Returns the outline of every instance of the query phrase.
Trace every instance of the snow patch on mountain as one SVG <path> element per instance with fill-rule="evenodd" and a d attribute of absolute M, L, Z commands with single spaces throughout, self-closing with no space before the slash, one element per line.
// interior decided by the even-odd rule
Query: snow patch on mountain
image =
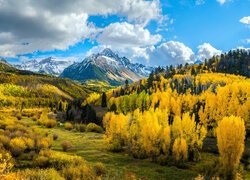
<path fill-rule="evenodd" d="M 130 60 L 125 57 L 119 57 L 119 55 L 114 53 L 111 49 L 107 48 L 101 52 L 96 54 L 92 54 L 92 55 L 84 59 L 82 62 L 73 64 L 67 68 L 62 72 L 61 77 L 65 77 L 70 78 L 75 80 L 84 81 L 91 79 L 99 80 L 108 82 L 113 85 L 123 84 L 126 79 L 128 79 L 131 81 L 137 81 L 148 76 L 153 69 L 152 67 L 147 67 L 141 64 L 136 63 L 136 64 L 130 62 Z"/>
<path fill-rule="evenodd" d="M 48 58 L 40 60 L 36 60 L 36 59 L 28 61 L 23 62 L 19 64 L 15 64 L 14 67 L 18 68 L 16 69 L 26 70 L 42 73 L 55 75 L 57 76 L 61 74 L 65 68 L 73 64 L 75 62 L 71 60 L 65 60 L 57 59 L 52 57 L 48 57 Z"/>

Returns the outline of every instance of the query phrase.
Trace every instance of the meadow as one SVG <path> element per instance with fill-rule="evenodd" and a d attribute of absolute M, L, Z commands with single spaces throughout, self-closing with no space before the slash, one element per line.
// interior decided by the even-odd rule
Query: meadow
<path fill-rule="evenodd" d="M 204 173 L 213 175 L 214 167 L 218 161 L 218 151 L 216 145 L 216 139 L 212 138 L 205 139 L 204 146 L 204 151 L 201 155 L 201 159 L 198 163 L 190 162 L 178 166 L 174 163 L 166 165 L 161 165 L 160 163 L 152 162 L 151 159 L 136 159 L 129 155 L 129 152 L 124 151 L 115 153 L 108 150 L 106 141 L 105 141 L 103 133 L 89 132 L 79 132 L 74 128 L 70 130 L 66 130 L 64 124 L 58 124 L 52 128 L 45 127 L 44 125 L 39 125 L 32 117 L 28 117 L 25 115 L 19 120 L 14 120 L 26 127 L 30 129 L 35 129 L 40 132 L 45 132 L 46 136 L 52 139 L 56 133 L 57 137 L 51 144 L 51 150 L 72 156 L 78 156 L 85 160 L 92 169 L 96 164 L 101 163 L 105 168 L 104 172 L 97 178 L 106 179 L 179 179 L 193 179 Z M 20 172 L 27 168 L 33 168 L 37 166 L 29 157 L 30 152 L 27 152 L 15 158 L 15 165 L 11 173 Z M 6 110 L 1 110 L 1 114 L 7 117 L 13 117 L 13 109 Z M 62 148 L 62 142 L 66 140 L 71 142 L 71 147 L 65 152 Z M 250 148 L 250 143 L 248 139 L 247 142 L 244 156 L 249 156 Z M 250 172 L 242 169 L 242 174 L 245 180 L 246 179 L 250 178 Z M 38 111 L 42 111 L 44 109 L 35 109 Z M 47 166 L 46 169 L 51 167 Z"/>

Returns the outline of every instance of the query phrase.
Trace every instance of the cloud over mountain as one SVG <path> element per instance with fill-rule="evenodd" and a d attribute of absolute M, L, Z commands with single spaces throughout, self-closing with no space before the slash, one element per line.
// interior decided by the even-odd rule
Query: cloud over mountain
<path fill-rule="evenodd" d="M 156 44 L 157 43 L 161 41 L 161 36 L 157 34 L 158 35 L 151 35 L 149 31 L 141 26 L 140 25 L 136 25 L 130 24 L 126 22 L 121 22 L 123 23 L 115 23 L 111 24 L 103 29 L 100 35 L 97 39 L 97 41 L 101 44 L 107 44 L 111 46 L 111 47 L 115 46 L 124 47 L 132 47 L 130 46 L 137 47 L 143 47 Z"/>

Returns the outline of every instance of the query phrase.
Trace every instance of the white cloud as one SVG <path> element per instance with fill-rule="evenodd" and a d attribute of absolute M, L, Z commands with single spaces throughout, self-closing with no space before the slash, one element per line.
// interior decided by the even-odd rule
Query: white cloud
<path fill-rule="evenodd" d="M 94 0 L 85 1 L 79 0 L 72 1 L 64 0 L 51 0 L 35 1 L 25 0 L 21 1 L 9 0 L 0 0 L 0 20 L 1 24 L 0 29 L 0 56 L 9 56 L 13 57 L 18 54 L 31 53 L 38 50 L 44 51 L 57 49 L 64 50 L 70 46 L 82 41 L 87 38 L 94 38 L 99 31 L 92 23 L 88 22 L 88 17 L 91 15 L 101 15 L 106 16 L 115 14 L 121 17 L 125 17 L 129 22 L 139 24 L 143 27 L 151 20 L 157 20 L 162 17 L 160 3 L 158 0 L 146 1 L 148 0 L 126 0 L 114 2 L 113 0 L 104 0 L 106 1 Z"/>
<path fill-rule="evenodd" d="M 222 5 L 228 2 L 232 2 L 234 0 L 217 0 L 218 4 L 219 2 L 221 6 Z"/>
<path fill-rule="evenodd" d="M 250 16 L 245 16 L 247 17 L 244 17 L 241 19 L 240 20 L 241 23 L 245 24 L 250 25 Z"/>
<path fill-rule="evenodd" d="M 154 48 L 149 48 L 151 49 L 147 50 L 149 55 L 149 64 L 152 65 L 161 65 L 163 66 L 168 65 L 172 65 L 190 63 L 195 61 L 195 56 L 192 50 L 188 47 L 182 43 L 177 41 L 168 41 L 170 42 L 163 43 L 160 45 Z"/>
<path fill-rule="evenodd" d="M 117 10 L 119 11 L 115 13 L 119 13 L 127 17 L 129 21 L 135 21 L 138 23 L 146 25 L 150 20 L 155 19 L 160 19 L 161 15 L 160 2 L 157 0 L 150 1 L 138 0 L 124 0 L 122 1 L 118 1 L 121 3 L 120 6 L 120 10 Z M 112 3 L 116 6 L 118 5 L 116 3 Z"/>
<path fill-rule="evenodd" d="M 182 43 L 181 42 L 173 41 L 168 41 L 170 42 L 163 43 L 157 46 L 137 47 L 127 47 L 121 48 L 117 46 L 112 47 L 112 49 L 116 54 L 117 52 L 120 56 L 124 56 L 128 58 L 133 62 L 136 62 L 152 66 L 161 66 L 181 64 L 190 63 L 194 62 L 196 59 L 195 55 L 191 49 Z M 87 54 L 87 56 L 91 55 L 93 53 L 97 53 L 101 51 L 105 48 L 107 47 L 111 48 L 111 47 L 112 46 L 107 46 L 101 45 L 103 46 L 97 46 L 92 48 Z"/>
<path fill-rule="evenodd" d="M 100 44 L 105 45 L 109 45 L 113 48 L 120 47 L 118 48 L 138 47 L 144 47 L 156 44 L 156 43 L 160 42 L 162 37 L 159 35 L 151 35 L 149 31 L 141 26 L 140 25 L 136 25 L 130 24 L 126 22 L 121 22 L 123 23 L 115 23 L 111 24 L 103 29 L 100 35 L 98 36 L 97 40 Z"/>
<path fill-rule="evenodd" d="M 228 1 L 226 0 L 218 0 L 216 1 L 222 5 L 226 2 Z"/>
<path fill-rule="evenodd" d="M 209 59 L 213 57 L 214 56 L 219 55 L 223 52 L 220 50 L 218 50 L 212 46 L 212 45 L 208 43 L 204 43 L 204 44 L 198 46 L 198 52 L 197 54 L 198 58 L 204 61 L 205 59 Z"/>

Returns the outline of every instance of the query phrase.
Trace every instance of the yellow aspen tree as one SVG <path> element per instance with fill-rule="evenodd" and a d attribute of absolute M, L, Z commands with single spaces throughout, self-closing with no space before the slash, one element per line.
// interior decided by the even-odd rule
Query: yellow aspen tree
<path fill-rule="evenodd" d="M 176 139 L 175 139 L 172 150 L 173 155 L 176 161 L 183 161 L 187 160 L 188 156 L 188 146 L 186 140 L 183 138 L 178 138 Z"/>
<path fill-rule="evenodd" d="M 106 129 L 105 138 L 110 150 L 114 151 L 118 151 L 122 150 L 122 147 L 127 143 L 128 139 L 128 127 L 129 115 L 126 116 L 121 113 L 118 115 L 113 114 L 115 113 L 107 113 L 104 118 L 103 120 L 105 129 Z"/>
<path fill-rule="evenodd" d="M 175 139 L 182 136 L 182 124 L 181 120 L 182 121 L 180 116 L 175 116 L 174 119 L 173 123 L 171 127 L 172 132 L 173 136 L 173 139 Z"/>
<path fill-rule="evenodd" d="M 203 143 L 203 139 L 207 136 L 206 135 L 207 132 L 205 127 L 198 124 L 199 125 L 196 125 L 195 118 L 194 114 L 192 117 L 188 114 L 190 113 L 185 113 L 181 116 L 183 117 L 181 119 L 180 116 L 175 116 L 174 121 L 171 128 L 173 137 L 173 139 L 183 138 L 186 142 L 188 150 L 190 153 L 190 157 L 194 160 L 199 160 L 199 152 L 202 147 Z M 195 154 L 196 152 L 196 156 Z"/>
<path fill-rule="evenodd" d="M 216 130 L 217 136 L 217 145 L 219 150 L 220 156 L 223 166 L 226 178 L 232 178 L 235 174 L 236 169 L 239 165 L 244 149 L 245 131 L 245 127 L 244 120 L 238 117 L 232 116 L 228 117 L 224 117 L 218 124 L 218 126 Z"/>
<path fill-rule="evenodd" d="M 162 149 L 165 155 L 168 155 L 169 154 L 171 139 L 171 130 L 169 125 L 166 125 L 164 129 L 163 128 L 162 139 Z"/>
<path fill-rule="evenodd" d="M 131 124 L 129 130 L 129 141 L 128 145 L 129 151 L 134 157 L 139 158 L 144 158 L 146 157 L 146 153 L 142 146 L 142 142 L 141 131 L 144 121 L 142 115 L 142 114 L 139 109 L 137 109 L 133 112 Z"/>
<path fill-rule="evenodd" d="M 160 138 L 162 130 L 162 126 L 159 124 L 156 114 L 155 116 L 153 111 L 145 111 L 143 114 L 143 125 L 141 130 L 142 146 L 149 157 L 151 157 L 154 159 L 159 155 L 160 151 L 160 143 L 161 139 Z"/>

